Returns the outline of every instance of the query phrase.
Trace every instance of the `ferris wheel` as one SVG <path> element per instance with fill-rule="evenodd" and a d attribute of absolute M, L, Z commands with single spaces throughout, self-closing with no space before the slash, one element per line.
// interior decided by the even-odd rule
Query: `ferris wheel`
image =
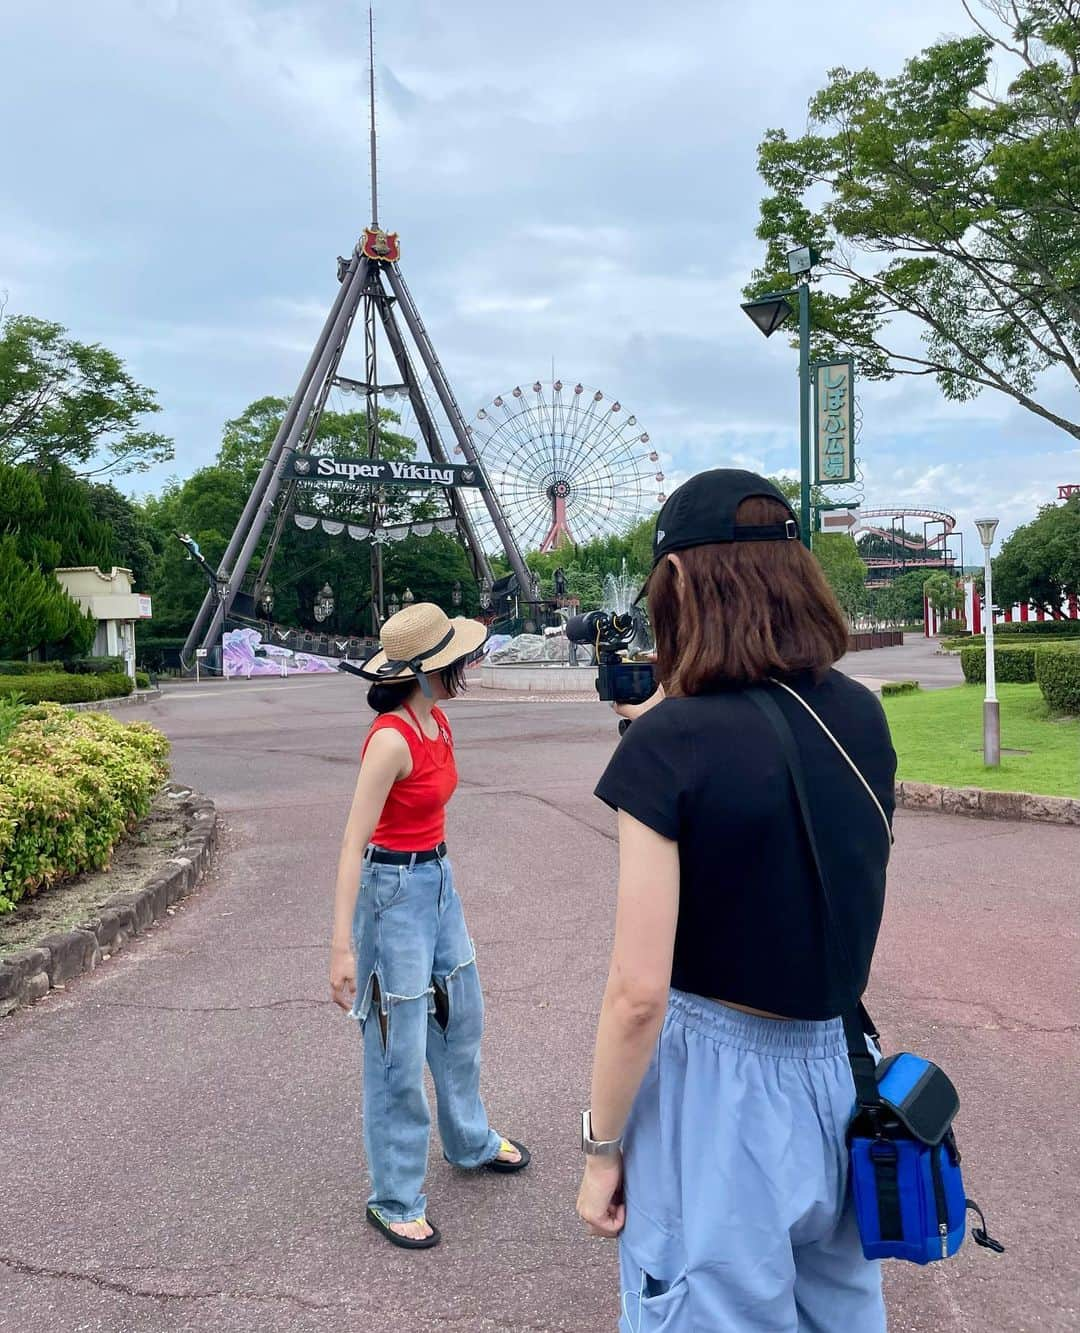
<path fill-rule="evenodd" d="M 619 401 L 582 384 L 568 385 L 559 380 L 516 387 L 481 408 L 469 430 L 497 502 L 521 550 L 549 551 L 564 543 L 584 543 L 594 538 L 625 531 L 665 498 L 660 457 L 638 420 Z M 466 500 L 479 529 L 493 543 L 495 532 L 484 506 L 472 495 Z"/>

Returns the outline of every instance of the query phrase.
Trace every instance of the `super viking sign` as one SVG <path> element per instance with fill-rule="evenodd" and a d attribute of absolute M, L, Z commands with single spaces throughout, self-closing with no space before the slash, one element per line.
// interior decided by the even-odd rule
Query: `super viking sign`
<path fill-rule="evenodd" d="M 486 489 L 483 477 L 478 468 L 464 465 L 405 462 L 391 460 L 343 459 L 298 455 L 293 458 L 288 474 L 293 480 L 315 482 L 365 482 L 385 486 L 398 486 L 410 488 L 430 487 Z"/>

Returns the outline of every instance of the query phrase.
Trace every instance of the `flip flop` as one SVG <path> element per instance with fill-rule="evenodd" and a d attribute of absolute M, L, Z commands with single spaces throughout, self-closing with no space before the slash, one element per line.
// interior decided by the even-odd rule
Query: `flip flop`
<path fill-rule="evenodd" d="M 501 1142 L 499 1152 L 505 1152 L 515 1148 L 520 1154 L 520 1160 L 514 1162 L 501 1160 L 497 1157 L 483 1164 L 483 1168 L 496 1173 L 507 1174 L 517 1173 L 529 1165 L 532 1156 L 529 1151 L 522 1143 L 504 1138 Z"/>
<path fill-rule="evenodd" d="M 392 1244 L 403 1249 L 417 1250 L 432 1248 L 440 1243 L 441 1236 L 440 1230 L 424 1217 L 413 1220 L 427 1222 L 433 1233 L 425 1239 L 415 1239 L 401 1235 L 391 1229 L 391 1225 L 376 1210 L 369 1207 L 366 1211 L 367 1221 Z"/>

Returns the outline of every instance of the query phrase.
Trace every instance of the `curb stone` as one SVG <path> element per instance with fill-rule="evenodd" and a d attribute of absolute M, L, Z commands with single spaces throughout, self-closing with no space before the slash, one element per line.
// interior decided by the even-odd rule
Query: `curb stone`
<path fill-rule="evenodd" d="M 1080 800 L 1072 798 L 972 788 L 958 789 L 932 784 L 905 781 L 896 784 L 896 802 L 898 807 L 911 810 L 932 811 L 983 818 L 1080 826 Z"/>
<path fill-rule="evenodd" d="M 120 708 L 139 707 L 162 697 L 162 691 L 158 686 L 147 689 L 136 689 L 130 695 L 114 698 L 66 704 L 64 706 L 72 711 L 113 711 Z"/>
<path fill-rule="evenodd" d="M 218 831 L 216 806 L 210 799 L 188 787 L 167 782 L 164 793 L 178 804 L 191 821 L 180 848 L 156 869 L 137 891 L 116 893 L 103 902 L 96 917 L 66 931 L 49 933 L 33 947 L 0 957 L 0 1018 L 43 997 L 48 991 L 96 968 L 100 962 L 124 948 L 130 939 L 144 931 L 197 887 L 213 863 Z"/>

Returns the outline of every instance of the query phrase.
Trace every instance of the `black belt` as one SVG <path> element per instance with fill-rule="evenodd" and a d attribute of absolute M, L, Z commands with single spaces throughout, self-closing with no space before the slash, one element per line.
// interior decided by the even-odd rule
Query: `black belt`
<path fill-rule="evenodd" d="M 397 865 L 420 864 L 443 858 L 447 853 L 447 844 L 443 842 L 431 850 L 415 852 L 397 851 L 375 847 L 368 853 L 368 859 L 375 863 Z"/>

